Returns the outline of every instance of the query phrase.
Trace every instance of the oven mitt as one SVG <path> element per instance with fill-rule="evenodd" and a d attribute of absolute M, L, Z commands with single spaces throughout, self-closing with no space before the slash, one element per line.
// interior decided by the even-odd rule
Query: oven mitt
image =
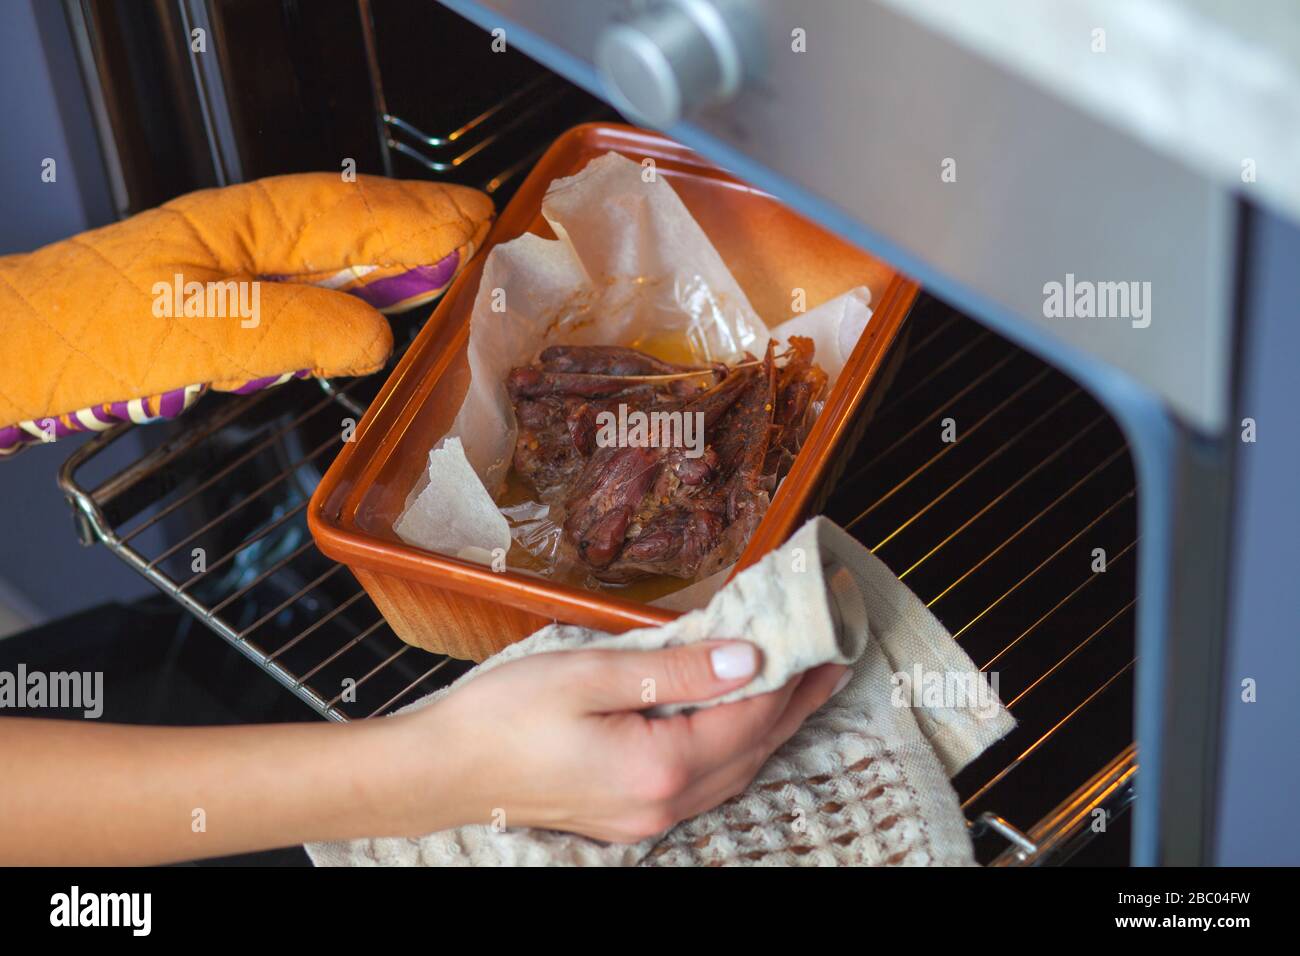
<path fill-rule="evenodd" d="M 313 173 L 277 177 L 189 194 L 121 222 L 74 236 L 27 254 L 0 257 L 0 336 L 5 354 L 0 382 L 0 456 L 77 431 L 102 430 L 119 421 L 142 422 L 177 416 L 207 390 L 250 392 L 294 377 L 363 375 L 381 369 L 392 349 L 392 334 L 381 312 L 412 308 L 438 296 L 482 243 L 494 212 L 490 198 L 471 187 L 360 176 L 348 183 L 337 173 Z"/>
<path fill-rule="evenodd" d="M 447 687 L 403 709 L 422 707 L 495 666 L 535 653 L 586 648 L 652 649 L 726 635 L 745 637 L 763 650 L 763 669 L 749 685 L 702 705 L 709 706 L 779 688 L 795 674 L 826 662 L 854 664 L 848 685 L 811 717 L 766 763 L 744 793 L 657 836 L 634 844 L 607 844 L 564 832 L 509 827 L 509 806 L 504 806 L 506 828 L 474 824 L 413 839 L 379 838 L 307 845 L 307 852 L 317 865 L 874 865 L 941 866 L 974 864 L 973 846 L 951 777 L 1016 725 L 991 684 L 915 594 L 851 535 L 821 516 L 808 522 L 781 547 L 740 573 L 703 608 L 663 626 L 610 635 L 568 625 L 551 625 L 504 649 Z"/>

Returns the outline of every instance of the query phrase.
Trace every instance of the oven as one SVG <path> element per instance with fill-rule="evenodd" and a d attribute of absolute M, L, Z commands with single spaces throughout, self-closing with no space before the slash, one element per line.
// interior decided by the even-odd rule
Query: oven
<path fill-rule="evenodd" d="M 1243 707 L 1241 686 L 1294 668 L 1295 591 L 1279 575 L 1296 556 L 1295 453 L 1280 413 L 1297 336 L 1285 319 L 1299 278 L 1285 264 L 1300 249 L 1291 196 L 1234 189 L 1201 153 L 1172 157 L 1168 143 L 1061 83 L 1041 56 L 1022 56 L 969 17 L 928 3 L 768 0 L 419 0 L 151 0 L 64 0 L 114 211 L 123 217 L 191 189 L 354 161 L 359 172 L 468 183 L 502 205 L 551 141 L 578 122 L 622 119 L 653 125 L 917 279 L 923 286 L 823 510 L 881 557 L 923 600 L 985 671 L 993 671 L 1019 727 L 955 778 L 981 863 L 1021 866 L 1122 858 L 1137 864 L 1295 861 L 1299 841 L 1287 829 L 1283 795 L 1248 785 L 1261 772 L 1296 782 L 1296 757 L 1258 743 L 1288 712 L 1278 689 Z M 327 720 L 384 715 L 460 675 L 467 665 L 401 643 L 349 572 L 317 551 L 305 524 L 309 497 L 340 445 L 340 425 L 360 418 L 384 377 L 296 383 L 246 396 L 212 395 L 177 421 L 141 430 L 119 425 L 77 448 L 58 473 L 84 544 L 105 547 Z M 1146 282 L 1146 310 L 1107 319 L 1058 314 L 1047 304 L 1049 284 Z M 1087 24 L 1064 14 L 1057 23 L 1024 18 L 1012 38 L 1028 45 Z M 395 318 L 396 361 L 429 310 Z M 143 441 L 129 460 L 105 453 L 129 435 Z M 1120 64 L 1127 21 L 1118 13 L 1110 36 Z M 1013 17 L 1019 4 L 996 3 L 990 15 Z M 935 440 L 950 419 L 958 440 Z M 1244 441 L 1246 418 L 1263 438 Z"/>

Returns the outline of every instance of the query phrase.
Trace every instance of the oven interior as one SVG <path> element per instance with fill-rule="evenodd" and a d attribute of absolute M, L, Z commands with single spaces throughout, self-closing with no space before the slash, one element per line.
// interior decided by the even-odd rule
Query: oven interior
<path fill-rule="evenodd" d="M 1137 772 L 1132 719 L 1137 501 L 1133 467 L 1123 435 L 1102 406 L 1068 377 L 925 292 L 918 298 L 888 363 L 895 371 L 863 407 L 856 448 L 830 490 L 822 510 L 874 551 L 919 595 L 996 685 L 1020 725 L 954 780 L 984 864 L 1025 865 L 1086 861 L 1099 842 L 1122 843 Z M 104 544 L 317 712 L 336 721 L 382 715 L 454 679 L 469 665 L 412 648 L 397 639 L 349 571 L 318 553 L 305 524 L 308 498 L 340 445 L 343 425 L 360 417 L 384 377 L 295 383 L 247 396 L 211 395 L 181 420 L 157 427 L 156 444 L 127 468 L 107 469 L 99 454 L 128 430 L 121 425 L 79 448 L 63 465 L 59 483 L 75 507 L 82 542 Z M 400 177 L 445 179 L 481 187 L 501 206 L 554 137 L 577 122 L 619 118 L 609 107 L 514 51 L 495 52 L 487 34 L 438 5 L 330 1 L 315 18 L 299 4 L 282 4 L 279 36 L 295 38 L 277 58 L 235 44 L 224 68 L 242 178 L 337 165 L 329 124 L 360 129 L 373 139 L 358 166 Z M 357 41 L 359 54 L 332 60 L 306 40 L 332 18 Z M 393 320 L 399 355 L 431 311 L 426 307 Z M 346 61 L 353 74 L 348 98 L 334 94 L 341 79 L 324 75 Z M 241 4 L 215 4 L 233 33 Z M 281 118 L 282 133 L 255 112 L 258 103 Z"/>

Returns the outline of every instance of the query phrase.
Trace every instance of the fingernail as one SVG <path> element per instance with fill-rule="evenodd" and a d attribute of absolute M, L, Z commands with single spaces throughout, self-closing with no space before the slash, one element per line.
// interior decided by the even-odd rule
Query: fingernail
<path fill-rule="evenodd" d="M 720 645 L 712 650 L 710 654 L 711 667 L 716 678 L 723 680 L 732 680 L 752 676 L 757 668 L 757 656 L 755 648 L 748 643 L 739 642 Z"/>
<path fill-rule="evenodd" d="M 837 682 L 830 696 L 834 697 L 848 685 L 853 675 L 852 669 L 845 670 L 845 672 Z"/>

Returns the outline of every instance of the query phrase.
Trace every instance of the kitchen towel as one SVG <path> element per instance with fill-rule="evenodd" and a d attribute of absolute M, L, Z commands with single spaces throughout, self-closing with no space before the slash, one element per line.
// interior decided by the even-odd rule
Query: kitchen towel
<path fill-rule="evenodd" d="M 744 636 L 763 650 L 763 669 L 746 687 L 701 705 L 710 706 L 775 689 L 803 670 L 828 662 L 853 663 L 852 680 L 771 757 L 744 793 L 651 839 L 628 845 L 608 844 L 557 831 L 470 825 L 417 838 L 380 838 L 308 845 L 307 851 L 317 865 L 973 865 L 972 847 L 951 777 L 1015 725 L 992 686 L 917 597 L 853 537 L 823 517 L 810 520 L 783 545 L 738 575 L 705 606 L 667 625 L 612 635 L 567 625 L 551 625 L 496 654 L 452 684 L 406 709 L 424 706 L 489 669 L 533 653 L 594 648 L 651 649 L 727 635 Z"/>

